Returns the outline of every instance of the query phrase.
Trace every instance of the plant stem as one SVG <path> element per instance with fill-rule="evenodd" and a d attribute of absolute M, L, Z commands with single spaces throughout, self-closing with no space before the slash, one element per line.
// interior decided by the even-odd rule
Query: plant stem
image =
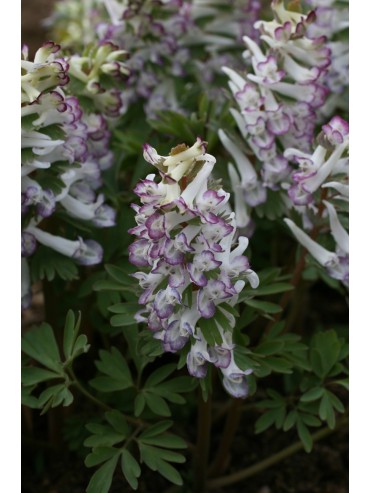
<path fill-rule="evenodd" d="M 72 378 L 71 385 L 73 385 L 84 395 L 91 401 L 101 408 L 105 411 L 112 411 L 112 408 L 89 392 L 78 380 L 72 368 L 69 366 L 68 370 Z M 150 423 L 147 422 L 140 419 L 137 419 L 130 416 L 124 415 L 125 419 L 130 423 L 135 425 L 144 426 L 150 426 Z"/>
<path fill-rule="evenodd" d="M 278 463 L 286 458 L 302 449 L 304 445 L 300 442 L 296 442 L 291 445 L 271 456 L 249 467 L 229 475 L 213 479 L 207 482 L 207 490 L 221 488 L 232 484 L 255 475 L 268 468 Z M 333 429 L 325 428 L 320 430 L 312 435 L 313 441 L 317 441 L 331 434 L 343 426 L 348 425 L 348 415 L 337 421 L 337 426 Z"/>
<path fill-rule="evenodd" d="M 69 371 L 73 379 L 71 383 L 71 385 L 73 385 L 87 398 L 105 411 L 110 411 L 113 409 L 112 408 L 97 398 L 86 389 L 80 383 L 77 379 L 72 368 L 69 368 Z"/>
<path fill-rule="evenodd" d="M 202 392 L 199 390 L 198 409 L 198 430 L 195 459 L 196 460 L 195 471 L 195 493 L 203 493 L 205 490 L 207 475 L 207 471 L 209 452 L 211 424 L 211 412 L 212 406 L 210 393 L 206 402 L 203 399 Z"/>
<path fill-rule="evenodd" d="M 235 435 L 239 425 L 242 412 L 243 401 L 240 399 L 234 399 L 228 412 L 220 444 L 218 448 L 217 454 L 215 459 L 209 470 L 209 476 L 214 476 L 225 471 L 230 452 L 230 449 Z"/>

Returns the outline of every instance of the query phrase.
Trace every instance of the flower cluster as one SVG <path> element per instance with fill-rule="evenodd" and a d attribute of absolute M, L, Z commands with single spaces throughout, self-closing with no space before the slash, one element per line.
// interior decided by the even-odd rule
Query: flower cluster
<path fill-rule="evenodd" d="M 348 202 L 348 162 L 349 128 L 348 123 L 336 115 L 327 124 L 322 127 L 322 131 L 318 138 L 319 144 L 311 156 L 296 149 L 287 149 L 284 154 L 287 158 L 297 164 L 298 168 L 293 174 L 294 183 L 290 188 L 288 192 L 298 211 L 302 213 L 305 229 L 312 229 L 315 224 L 322 214 L 329 223 L 329 229 L 335 242 L 335 252 L 331 252 L 315 241 L 301 229 L 291 219 L 284 219 L 295 237 L 326 270 L 330 277 L 337 279 L 348 286 L 349 236 L 344 224 L 348 225 L 348 213 L 343 206 Z M 341 212 L 339 217 L 337 210 Z"/>
<path fill-rule="evenodd" d="M 235 183 L 234 188 L 244 190 L 246 207 L 254 207 L 265 202 L 267 197 L 266 189 L 277 191 L 285 188 L 285 184 L 289 180 L 291 171 L 286 158 L 280 150 L 289 147 L 296 147 L 305 152 L 309 152 L 313 142 L 317 111 L 325 102 L 328 90 L 321 81 L 331 61 L 329 48 L 325 45 L 325 36 L 310 38 L 307 34 L 308 28 L 316 18 L 314 11 L 306 15 L 286 10 L 282 0 L 274 0 L 272 4 L 275 20 L 255 22 L 261 33 L 260 39 L 268 46 L 264 51 L 254 40 L 247 36 L 243 37 L 248 49 L 244 54 L 251 64 L 253 72 L 248 72 L 245 77 L 230 68 L 224 67 L 224 71 L 230 78 L 229 85 L 238 107 L 230 110 L 248 147 L 258 160 L 258 164 L 252 163 L 245 157 L 246 152 L 239 150 L 236 144 L 223 131 L 219 132 L 221 140 L 236 162 L 240 176 L 233 169 L 231 179 Z M 245 211 L 243 217 L 237 218 L 239 226 L 245 226 L 249 215 Z M 240 196 L 240 192 L 235 193 Z"/>
<path fill-rule="evenodd" d="M 80 43 L 85 40 L 101 43 L 110 43 L 129 53 L 131 57 L 125 62 L 130 73 L 124 88 L 120 88 L 119 95 L 122 102 L 121 113 L 138 99 L 143 100 L 146 114 L 150 118 L 154 118 L 159 111 L 166 110 L 186 112 L 177 99 L 175 84 L 176 79 L 189 75 L 196 78 L 201 87 L 210 90 L 216 74 L 221 74 L 221 66 L 226 63 L 233 67 L 240 67 L 239 58 L 230 52 L 230 48 L 242 50 L 241 38 L 246 34 L 256 39 L 257 31 L 252 27 L 260 10 L 260 0 L 233 0 L 227 5 L 223 2 L 205 2 L 201 0 L 182 1 L 176 0 L 153 2 L 148 0 L 141 2 L 114 0 L 85 0 L 81 2 L 70 0 L 58 3 L 56 10 L 48 22 L 54 27 L 54 32 L 58 40 L 79 51 L 85 46 Z M 81 17 L 76 16 L 77 11 Z"/>
<path fill-rule="evenodd" d="M 96 190 L 101 186 L 101 172 L 112 164 L 113 155 L 108 149 L 110 134 L 105 120 L 101 114 L 84 112 L 76 96 L 68 94 L 68 86 L 70 65 L 60 52 L 60 46 L 48 41 L 37 51 L 33 61 L 28 59 L 28 51 L 25 46 L 22 51 L 22 72 L 21 79 L 22 101 L 21 111 L 22 123 L 22 257 L 31 257 L 36 249 L 38 242 L 74 259 L 82 265 L 92 265 L 100 262 L 102 258 L 102 248 L 96 241 L 79 238 L 71 240 L 50 233 L 44 230 L 43 220 L 55 213 L 58 209 L 75 218 L 90 221 L 95 227 L 107 227 L 115 225 L 115 211 L 104 203 L 104 194 L 97 194 Z M 24 299 L 23 305 L 27 306 L 30 301 L 30 284 L 25 282 Z M 27 260 L 22 263 L 24 270 L 24 275 L 29 277 Z"/>
<path fill-rule="evenodd" d="M 331 90 L 325 103 L 319 110 L 323 119 L 326 119 L 336 112 L 338 108 L 348 110 L 349 59 L 349 51 L 348 34 L 347 34 L 349 22 L 348 0 L 343 0 L 339 2 L 335 0 L 309 0 L 309 5 L 315 9 L 316 19 L 308 28 L 308 36 L 313 37 L 325 36 L 327 40 L 326 46 L 331 50 L 331 63 L 322 79 L 324 84 Z"/>
<path fill-rule="evenodd" d="M 121 85 L 129 74 L 129 69 L 125 62 L 128 55 L 126 51 L 118 48 L 118 46 L 109 41 L 105 41 L 96 46 L 94 45 L 84 51 L 82 55 L 73 54 L 69 59 L 70 69 L 70 75 L 84 85 L 79 94 L 91 99 L 95 108 L 104 115 L 111 118 L 118 117 L 124 110 L 123 102 L 121 94 L 122 90 L 117 87 L 111 87 L 115 81 Z M 108 84 L 106 76 L 108 76 Z"/>
<path fill-rule="evenodd" d="M 246 397 L 248 389 L 246 376 L 251 370 L 241 370 L 234 362 L 232 333 L 235 323 L 232 307 L 237 303 L 238 297 L 247 280 L 253 288 L 258 286 L 258 276 L 250 269 L 248 258 L 242 254 L 248 246 L 248 238 L 236 235 L 235 214 L 231 211 L 228 202 L 230 194 L 218 186 L 213 186 L 210 177 L 216 159 L 206 152 L 205 143 L 198 138 L 194 145 L 189 148 L 183 144 L 172 149 L 169 156 L 161 156 L 148 144 L 144 145 L 144 158 L 158 169 L 161 181 L 156 183 L 156 174 L 150 174 L 136 186 L 135 191 L 142 205 L 134 205 L 137 226 L 129 231 L 138 238 L 129 248 L 129 261 L 142 270 L 134 274 L 143 290 L 138 303 L 146 306 L 136 316 L 138 321 L 146 323 L 156 338 L 162 341 L 164 351 L 176 352 L 188 345 L 187 364 L 189 373 L 198 378 L 205 378 L 209 362 L 222 370 L 224 388 L 234 397 Z"/>

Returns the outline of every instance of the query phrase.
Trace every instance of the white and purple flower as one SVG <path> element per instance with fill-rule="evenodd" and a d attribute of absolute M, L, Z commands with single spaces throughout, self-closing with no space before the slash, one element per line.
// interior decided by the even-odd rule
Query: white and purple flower
<path fill-rule="evenodd" d="M 215 162 L 214 157 L 206 153 L 206 143 L 199 138 L 191 148 L 182 144 L 173 149 L 169 156 L 161 156 L 148 144 L 144 144 L 144 158 L 158 169 L 159 181 L 155 181 L 156 175 L 149 175 L 134 188 L 143 206 L 132 205 L 136 213 L 137 226 L 129 231 L 138 238 L 129 247 L 130 262 L 144 270 L 134 274 L 143 290 L 139 302 L 147 307 L 138 314 L 139 321 L 145 321 L 155 337 L 162 341 L 164 351 L 176 352 L 188 345 L 189 349 L 187 360 L 189 373 L 198 378 L 205 377 L 209 362 L 225 372 L 233 360 L 231 337 L 226 336 L 221 325 L 217 320 L 218 311 L 229 320 L 231 328 L 235 326 L 235 319 L 224 306 L 237 304 L 238 295 L 248 280 L 253 288 L 258 286 L 258 277 L 250 268 L 248 259 L 243 254 L 248 244 L 247 238 L 236 236 L 235 214 L 231 212 L 228 204 L 229 196 L 221 187 L 211 188 L 208 181 Z M 207 344 L 207 334 L 203 334 L 200 320 L 212 320 L 215 316 L 214 328 L 225 342 L 220 345 Z M 233 369 L 230 375 L 235 380 L 234 385 L 224 387 L 237 397 L 245 397 L 245 378 L 239 378 L 243 371 Z"/>

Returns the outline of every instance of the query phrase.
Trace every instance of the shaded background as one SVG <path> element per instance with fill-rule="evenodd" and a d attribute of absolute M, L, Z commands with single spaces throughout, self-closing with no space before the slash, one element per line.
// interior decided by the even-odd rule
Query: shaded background
<path fill-rule="evenodd" d="M 42 26 L 42 21 L 51 14 L 55 0 L 22 0 L 21 5 L 21 18 L 22 44 L 24 43 L 29 46 L 31 56 L 38 48 L 42 43 L 49 40 L 49 36 L 46 28 Z"/>

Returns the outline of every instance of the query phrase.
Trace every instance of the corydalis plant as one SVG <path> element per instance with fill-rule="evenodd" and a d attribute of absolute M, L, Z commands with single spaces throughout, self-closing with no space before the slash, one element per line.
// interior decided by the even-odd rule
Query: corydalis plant
<path fill-rule="evenodd" d="M 239 294 L 247 281 L 254 287 L 258 286 L 258 276 L 250 268 L 248 258 L 242 254 L 248 246 L 248 238 L 236 236 L 235 214 L 230 209 L 228 202 L 230 194 L 217 185 L 212 185 L 210 175 L 216 161 L 212 155 L 206 153 L 206 143 L 198 138 L 192 148 L 182 144 L 172 149 L 169 156 L 161 156 L 148 144 L 144 144 L 144 159 L 158 169 L 157 174 L 150 174 L 136 186 L 135 193 L 140 199 L 142 205 L 134 205 L 137 226 L 129 231 L 139 238 L 129 247 L 130 262 L 143 269 L 135 274 L 143 291 L 138 302 L 146 307 L 136 314 L 137 320 L 146 324 L 155 338 L 162 341 L 164 351 L 177 352 L 186 347 L 188 373 L 198 378 L 205 378 L 209 363 L 221 369 L 225 389 L 235 397 L 246 397 L 248 390 L 246 377 L 252 370 L 241 370 L 234 361 L 233 329 L 236 325 L 232 307 L 237 303 Z"/>
<path fill-rule="evenodd" d="M 247 34 L 254 38 L 257 32 L 253 27 L 253 22 L 257 19 L 260 8 L 260 0 L 232 0 L 228 2 L 207 2 L 196 0 L 187 1 L 179 0 L 138 1 L 106 0 L 64 0 L 56 3 L 55 12 L 46 23 L 53 26 L 56 39 L 76 51 L 81 52 L 83 40 L 96 43 L 109 42 L 131 53 L 127 65 L 130 71 L 130 75 L 125 86 L 120 85 L 120 96 L 123 103 L 122 113 L 138 100 L 143 100 L 147 117 L 151 119 L 158 117 L 158 112 L 164 110 L 187 112 L 189 108 L 181 107 L 177 97 L 177 78 L 187 76 L 205 90 L 214 91 L 214 80 L 216 75 L 221 73 L 221 65 L 240 66 L 241 36 Z M 215 91 L 218 97 L 222 97 L 222 93 Z"/>
<path fill-rule="evenodd" d="M 280 148 L 296 147 L 305 152 L 310 151 L 313 140 L 317 109 L 324 104 L 328 90 L 320 80 L 330 64 L 330 50 L 325 44 L 325 36 L 311 38 L 307 36 L 307 29 L 316 18 L 314 12 L 305 15 L 285 9 L 282 0 L 274 0 L 271 6 L 275 19 L 269 22 L 261 20 L 255 23 L 261 34 L 261 39 L 267 47 L 257 45 L 249 36 L 243 36 L 248 49 L 244 54 L 252 66 L 244 76 L 227 67 L 222 68 L 230 79 L 229 86 L 238 107 L 230 110 L 249 149 L 255 156 L 253 165 L 247 158 L 244 151 L 221 130 L 219 138 L 235 160 L 240 176 L 236 172 L 230 164 L 230 174 L 236 196 L 241 196 L 237 189 L 247 191 L 244 208 L 254 207 L 267 201 L 267 189 L 278 192 L 284 197 L 285 182 L 289 181 L 290 167 Z M 237 217 L 238 226 L 246 226 L 248 218 L 248 210 Z M 243 211 L 242 203 L 237 208 Z"/>
<path fill-rule="evenodd" d="M 297 210 L 303 215 L 303 227 L 312 231 L 314 227 L 320 232 L 324 229 L 324 233 L 329 230 L 335 243 L 335 252 L 330 251 L 322 246 L 321 235 L 318 243 L 290 219 L 286 218 L 285 221 L 295 237 L 321 266 L 325 268 L 330 277 L 341 281 L 344 285 L 348 286 L 349 244 L 349 235 L 346 227 L 348 223 L 348 210 L 346 206 L 348 201 L 349 191 L 348 182 L 349 178 L 348 167 L 349 129 L 348 123 L 338 116 L 334 116 L 323 128 L 317 139 L 319 143 L 312 155 L 306 154 L 296 149 L 286 149 L 285 156 L 290 160 L 297 164 L 298 168 L 293 174 L 293 184 L 288 191 L 290 197 Z"/>
<path fill-rule="evenodd" d="M 106 121 L 100 114 L 83 111 L 77 96 L 69 94 L 69 63 L 61 53 L 60 46 L 50 41 L 37 50 L 33 61 L 29 60 L 27 46 L 22 49 L 21 101 L 22 133 L 22 253 L 24 259 L 22 263 L 23 283 L 23 307 L 28 306 L 30 301 L 30 287 L 27 257 L 31 257 L 35 252 L 37 244 L 41 244 L 84 265 L 98 264 L 102 259 L 103 249 L 95 240 L 84 240 L 77 235 L 72 239 L 65 238 L 63 232 L 53 228 L 53 234 L 47 231 L 44 220 L 59 212 L 66 213 L 71 217 L 86 221 L 97 227 L 109 227 L 115 225 L 115 211 L 104 203 L 104 195 L 95 193 L 101 185 L 101 172 L 112 164 L 113 153 L 108 150 L 110 135 Z"/>

